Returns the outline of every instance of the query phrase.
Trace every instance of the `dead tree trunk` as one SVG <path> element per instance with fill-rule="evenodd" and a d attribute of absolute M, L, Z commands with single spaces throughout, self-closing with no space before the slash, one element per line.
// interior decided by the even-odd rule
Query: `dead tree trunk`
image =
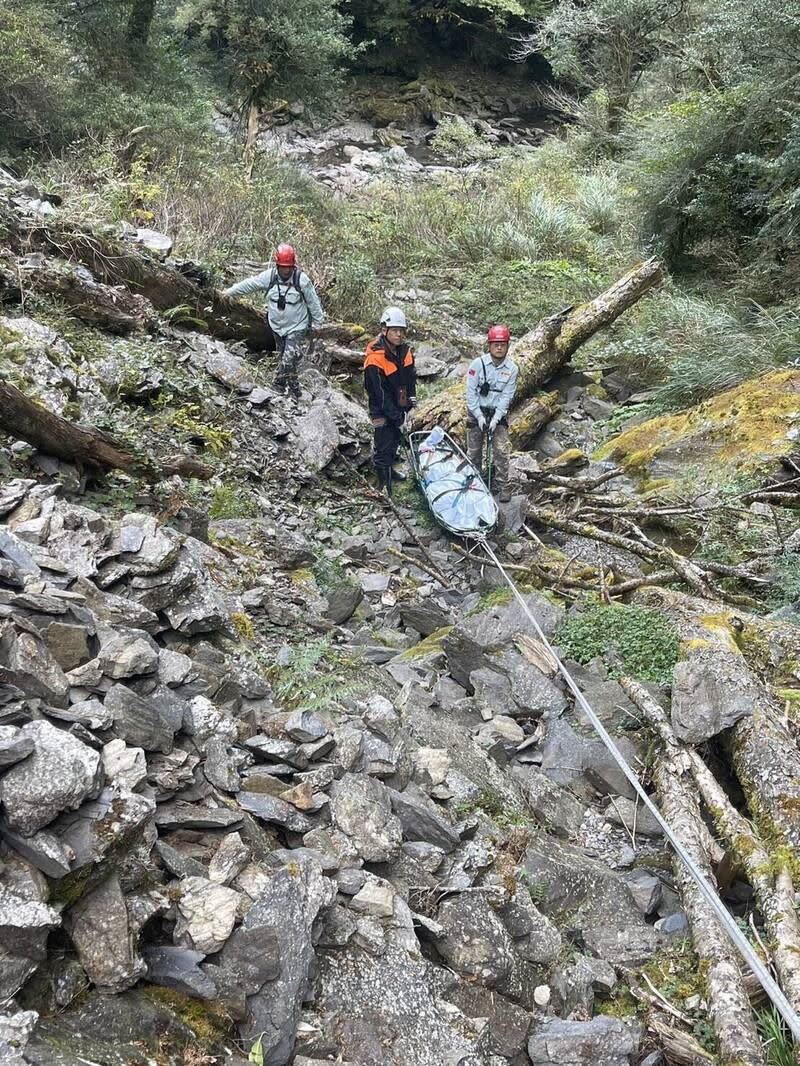
<path fill-rule="evenodd" d="M 509 421 L 509 432 L 511 443 L 516 450 L 526 450 L 532 447 L 536 436 L 544 427 L 561 410 L 559 394 L 556 392 L 542 393 L 532 397 L 513 413 Z"/>
<path fill-rule="evenodd" d="M 773 860 L 780 856 L 796 854 L 800 846 L 800 751 L 789 731 L 780 718 L 780 710 L 774 698 L 750 667 L 744 654 L 729 658 L 727 683 L 732 696 L 743 688 L 758 688 L 762 696 L 754 704 L 752 715 L 740 719 L 731 729 L 730 738 L 731 758 L 735 772 L 744 792 L 750 813 Z M 707 602 L 670 590 L 652 589 L 636 595 L 637 601 L 660 608 L 673 620 L 682 637 L 730 652 L 739 650 L 734 637 L 737 631 L 726 619 L 736 617 L 712 609 Z M 745 615 L 742 623 L 747 629 L 759 619 Z"/>
<path fill-rule="evenodd" d="M 0 261 L 0 300 L 20 301 L 28 289 L 57 296 L 78 319 L 117 334 L 126 334 L 138 329 L 147 329 L 156 326 L 157 316 L 153 307 L 145 297 L 131 293 L 123 287 L 112 287 L 85 277 L 71 264 L 34 255 L 15 262 L 11 258 Z"/>
<path fill-rule="evenodd" d="M 161 480 L 175 473 L 198 478 L 209 478 L 214 471 L 189 455 L 158 462 L 135 455 L 118 444 L 107 434 L 94 428 L 78 426 L 32 400 L 13 385 L 0 380 L 0 430 L 28 442 L 46 454 L 65 460 L 101 469 L 119 469 L 139 474 L 151 480 Z"/>
<path fill-rule="evenodd" d="M 673 865 L 675 877 L 708 988 L 709 1014 L 717 1040 L 720 1066 L 765 1066 L 766 1061 L 753 1019 L 748 996 L 736 956 L 714 914 L 681 861 L 676 858 Z M 664 816 L 706 878 L 713 885 L 713 875 L 702 843 L 704 826 L 693 786 L 685 770 L 676 759 L 664 755 L 657 760 L 654 776 Z"/>
<path fill-rule="evenodd" d="M 87 230 L 34 227 L 12 235 L 12 245 L 17 252 L 29 251 L 31 246 L 86 266 L 96 279 L 108 285 L 125 285 L 134 293 L 144 295 L 158 311 L 173 313 L 172 323 L 204 331 L 223 340 L 242 340 L 255 350 L 273 350 L 274 339 L 264 313 L 243 302 L 225 297 L 217 290 L 200 286 L 172 267 L 108 238 L 101 238 Z"/>
<path fill-rule="evenodd" d="M 519 368 L 516 403 L 527 399 L 565 364 L 579 347 L 599 330 L 608 325 L 660 282 L 663 276 L 663 267 L 657 259 L 649 259 L 626 274 L 607 290 L 590 302 L 544 320 L 513 345 L 511 353 Z M 438 424 L 449 431 L 456 429 L 466 418 L 465 383 L 461 380 L 419 406 L 415 412 L 411 429 L 423 429 Z"/>
<path fill-rule="evenodd" d="M 758 907 L 763 919 L 781 986 L 795 1009 L 800 1011 L 800 924 L 794 905 L 794 888 L 788 865 L 771 857 L 751 824 L 735 808 L 700 755 L 692 748 L 679 743 L 663 710 L 642 685 L 629 678 L 621 678 L 620 683 L 626 693 L 656 729 L 668 750 L 684 753 L 704 803 L 713 818 L 717 830 L 741 865 L 755 893 Z"/>

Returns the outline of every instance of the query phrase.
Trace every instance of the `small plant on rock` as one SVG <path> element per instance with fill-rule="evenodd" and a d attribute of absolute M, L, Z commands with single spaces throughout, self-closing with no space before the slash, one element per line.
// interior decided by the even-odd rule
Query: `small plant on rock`
<path fill-rule="evenodd" d="M 567 619 L 557 631 L 555 640 L 565 656 L 584 664 L 599 656 L 611 658 L 611 676 L 627 673 L 640 680 L 663 684 L 671 682 L 673 668 L 679 659 L 679 635 L 661 612 L 642 607 L 622 605 L 605 606 L 597 604 Z"/>
<path fill-rule="evenodd" d="M 258 516 L 259 512 L 258 507 L 254 500 L 248 496 L 240 486 L 232 483 L 224 483 L 216 488 L 209 508 L 210 518 L 217 519 L 249 518 Z"/>

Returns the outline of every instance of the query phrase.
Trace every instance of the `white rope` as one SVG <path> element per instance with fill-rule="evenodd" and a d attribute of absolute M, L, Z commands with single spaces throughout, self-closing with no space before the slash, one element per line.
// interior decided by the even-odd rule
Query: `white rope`
<path fill-rule="evenodd" d="M 581 708 L 617 764 L 631 784 L 641 800 L 660 825 L 667 839 L 695 882 L 701 894 L 713 911 L 731 941 L 759 981 L 767 996 L 780 1013 L 792 1033 L 796 1043 L 800 1044 L 800 1018 L 780 988 L 737 925 L 732 916 L 717 893 L 650 798 L 641 782 L 620 751 L 548 640 L 526 602 L 487 541 L 483 539 L 480 543 L 505 580 L 542 642 L 552 655 L 560 672 Z"/>

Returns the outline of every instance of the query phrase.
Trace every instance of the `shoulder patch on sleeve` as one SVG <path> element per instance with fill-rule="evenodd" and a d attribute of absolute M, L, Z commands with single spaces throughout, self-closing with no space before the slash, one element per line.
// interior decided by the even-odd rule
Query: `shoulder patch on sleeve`
<path fill-rule="evenodd" d="M 474 376 L 477 374 L 476 373 L 475 369 L 470 369 L 468 372 L 469 376 Z"/>

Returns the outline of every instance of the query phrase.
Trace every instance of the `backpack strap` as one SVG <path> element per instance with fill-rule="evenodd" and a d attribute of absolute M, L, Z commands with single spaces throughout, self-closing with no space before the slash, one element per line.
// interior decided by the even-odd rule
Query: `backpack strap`
<path fill-rule="evenodd" d="M 308 326 L 311 327 L 311 311 L 300 283 L 301 273 L 298 267 L 295 265 L 291 277 L 286 282 L 287 292 L 289 288 L 294 287 L 299 294 L 306 307 Z M 265 298 L 269 301 L 269 294 L 273 287 L 277 285 L 280 297 L 280 286 L 282 282 L 276 265 L 273 269 L 272 276 L 265 292 Z"/>

